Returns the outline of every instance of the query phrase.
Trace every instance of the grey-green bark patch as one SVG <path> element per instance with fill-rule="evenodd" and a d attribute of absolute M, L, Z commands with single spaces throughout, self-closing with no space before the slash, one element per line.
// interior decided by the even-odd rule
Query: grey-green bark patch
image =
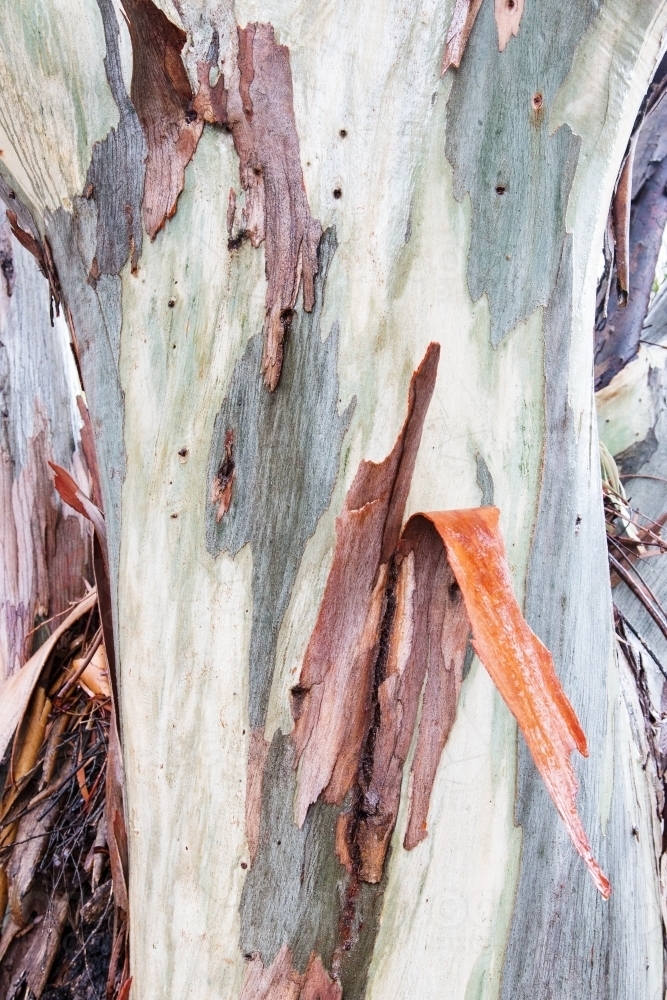
<path fill-rule="evenodd" d="M 577 803 L 594 852 L 613 885 L 612 898 L 606 903 L 592 886 L 583 862 L 576 854 L 523 743 L 520 739 L 516 817 L 524 832 L 519 881 L 503 971 L 502 1000 L 533 1000 L 537 997 L 572 998 L 586 997 L 595 1000 L 625 997 L 648 1000 L 652 974 L 647 961 L 648 919 L 654 887 L 647 883 L 637 842 L 632 836 L 622 782 L 615 780 L 606 837 L 602 836 L 599 814 L 600 787 L 603 781 L 608 672 L 612 649 L 611 611 L 601 493 L 590 486 L 598 478 L 597 457 L 578 442 L 575 416 L 567 399 L 572 318 L 572 239 L 566 238 L 555 290 L 544 318 L 546 435 L 540 497 L 527 583 L 526 619 L 551 652 L 561 681 L 588 738 L 589 759 L 573 758 L 580 786 Z"/>
<path fill-rule="evenodd" d="M 101 274 L 118 274 L 131 253 L 134 266 L 141 253 L 143 231 L 141 215 L 147 149 L 142 127 L 125 88 L 122 73 L 119 45 L 119 29 L 112 0 L 97 0 L 103 22 L 106 46 L 105 66 L 108 82 L 119 111 L 120 121 L 117 129 L 112 129 L 102 142 L 95 144 L 87 176 L 87 190 L 96 203 L 98 210 L 95 260 Z"/>
<path fill-rule="evenodd" d="M 576 46 L 598 8 L 597 0 L 575 0 L 565 5 L 544 0 L 532 0 L 525 7 L 518 37 L 511 39 L 504 53 L 499 53 L 493 3 L 483 3 L 451 90 L 448 106 L 446 153 L 454 169 L 454 196 L 461 201 L 469 191 L 472 203 L 472 231 L 467 273 L 470 293 L 474 301 L 487 292 L 491 318 L 491 338 L 493 346 L 540 305 L 547 305 L 555 282 L 565 230 L 565 214 L 580 142 L 565 125 L 549 136 L 549 109 L 558 89 L 568 72 Z M 533 103 L 538 94 L 542 100 L 538 110 Z"/>
<path fill-rule="evenodd" d="M 246 544 L 251 542 L 253 561 L 252 588 L 253 612 L 250 654 L 249 711 L 251 728 L 264 726 L 275 660 L 278 635 L 307 540 L 313 535 L 319 519 L 329 505 L 338 470 L 341 444 L 353 411 L 354 400 L 342 414 L 338 414 L 338 329 L 335 323 L 326 341 L 321 340 L 320 327 L 326 275 L 338 243 L 333 228 L 322 236 L 319 252 L 319 269 L 315 284 L 315 305 L 311 314 L 301 312 L 287 343 L 280 386 L 272 395 L 266 391 L 261 378 L 262 335 L 253 336 L 235 367 L 227 394 L 215 422 L 207 480 L 207 550 L 214 556 L 225 549 L 234 555 Z M 220 522 L 216 523 L 217 505 L 211 503 L 212 483 L 224 460 L 226 434 L 233 430 L 234 479 L 231 506 Z"/>
<path fill-rule="evenodd" d="M 312 953 L 319 955 L 327 971 L 331 972 L 335 953 L 338 966 L 337 972 L 345 1000 L 363 1000 L 386 887 L 386 873 L 379 884 L 372 885 L 354 880 L 340 863 L 335 850 L 336 823 L 342 808 L 318 802 L 311 807 L 301 830 L 294 823 L 293 804 L 296 788 L 295 756 L 292 741 L 278 730 L 273 739 L 264 772 L 258 853 L 245 882 L 240 907 L 241 928 L 240 947 L 246 957 L 259 953 L 265 968 L 271 964 L 282 946 L 287 943 L 291 951 L 294 968 L 303 973 Z M 351 947 L 345 951 L 340 948 L 343 924 L 349 924 Z"/>
<path fill-rule="evenodd" d="M 319 802 L 310 809 L 302 829 L 296 826 L 293 815 L 293 801 L 296 789 L 296 775 L 293 745 L 280 731 L 273 738 L 264 773 L 258 854 L 245 882 L 240 908 L 241 924 L 241 949 L 245 955 L 259 954 L 265 967 L 269 966 L 284 943 L 291 948 L 294 967 L 303 973 L 313 951 L 321 957 L 326 968 L 330 968 L 336 944 L 346 873 L 335 853 L 335 828 L 339 809 Z"/>

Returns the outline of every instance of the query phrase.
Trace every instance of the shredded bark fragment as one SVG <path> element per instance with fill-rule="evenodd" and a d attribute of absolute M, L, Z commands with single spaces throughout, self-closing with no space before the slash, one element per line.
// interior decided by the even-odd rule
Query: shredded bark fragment
<path fill-rule="evenodd" d="M 42 242 L 30 232 L 23 229 L 19 223 L 17 213 L 7 208 L 6 215 L 13 234 L 20 244 L 32 254 L 36 261 L 41 272 L 48 281 L 52 301 L 51 309 L 55 303 L 56 315 L 59 315 L 59 309 L 61 301 L 61 289 L 48 241 L 45 236 Z"/>
<path fill-rule="evenodd" d="M 185 169 L 196 149 L 204 125 L 193 108 L 193 92 L 180 54 L 188 36 L 149 0 L 122 0 L 127 17 L 133 52 L 131 99 L 143 128 L 148 149 L 143 204 L 144 223 L 151 239 L 175 213 L 179 196 L 183 188 Z"/>
<path fill-rule="evenodd" d="M 498 45 L 499 51 L 503 52 L 512 35 L 517 37 L 524 7 L 524 0 L 494 0 L 494 13 L 498 35 Z"/>
<path fill-rule="evenodd" d="M 292 737 L 298 769 L 295 820 L 302 828 L 309 806 L 320 798 L 331 804 L 349 803 L 336 824 L 335 853 L 351 876 L 346 888 L 341 937 L 351 936 L 360 882 L 378 883 L 382 878 L 387 849 L 397 819 L 403 771 L 423 694 L 423 702 L 411 775 L 411 791 L 404 847 L 411 850 L 425 838 L 430 798 L 441 755 L 454 722 L 471 628 L 475 649 L 520 726 L 537 767 L 572 840 L 605 899 L 612 890 L 594 858 L 575 804 L 577 784 L 569 756 L 574 748 L 587 755 L 586 739 L 559 681 L 550 654 L 531 631 L 514 597 L 503 541 L 498 528 L 499 511 L 492 507 L 414 515 L 399 536 L 424 420 L 435 382 L 440 347 L 432 344 L 411 381 L 407 419 L 391 453 L 381 464 L 362 461 L 336 524 L 336 548 L 318 618 L 306 651 L 298 685 L 292 690 L 294 725 Z"/>
<path fill-rule="evenodd" d="M 291 322 L 300 286 L 303 282 L 303 308 L 310 313 L 314 303 L 314 277 L 317 272 L 317 251 L 322 231 L 319 222 L 311 217 L 303 178 L 293 105 L 292 80 L 288 48 L 276 43 L 272 24 L 251 23 L 245 28 L 238 28 L 238 74 L 229 73 L 230 89 L 225 90 L 222 74 L 211 86 L 209 73 L 218 66 L 215 48 L 197 69 L 200 87 L 192 107 L 206 120 L 229 128 L 239 160 L 240 181 L 244 194 L 244 205 L 239 207 L 230 195 L 229 247 L 234 250 L 246 236 L 255 248 L 265 241 L 267 289 L 266 294 L 262 370 L 267 388 L 272 392 L 278 384 L 282 365 L 284 339 Z"/>
<path fill-rule="evenodd" d="M 576 849 L 585 862 L 596 886 L 604 898 L 609 898 L 611 887 L 594 858 L 575 803 L 578 784 L 569 757 L 575 748 L 584 756 L 588 755 L 586 739 L 576 715 L 560 684 L 551 655 L 530 629 L 514 596 L 504 545 L 498 525 L 500 511 L 494 507 L 461 511 L 447 511 L 413 516 L 406 527 L 406 534 L 420 521 L 427 520 L 433 525 L 446 548 L 448 560 L 461 589 L 472 628 L 474 648 L 520 727 L 537 768 Z"/>
<path fill-rule="evenodd" d="M 292 966 L 292 956 L 288 945 L 283 945 L 271 965 L 265 969 L 260 957 L 256 954 L 248 963 L 241 992 L 241 1000 L 342 1000 L 341 986 L 331 978 L 326 971 L 319 956 L 312 953 L 306 971 L 302 975 Z"/>
<path fill-rule="evenodd" d="M 302 827 L 308 807 L 324 791 L 325 802 L 340 804 L 356 778 L 361 750 L 367 733 L 372 694 L 373 667 L 377 658 L 379 624 L 383 610 L 387 565 L 396 548 L 423 424 L 435 384 L 440 347 L 432 343 L 410 382 L 407 418 L 391 454 L 381 463 L 362 461 L 336 523 L 336 548 L 319 615 L 305 655 L 299 682 L 299 713 L 293 733 L 299 764 L 299 777 L 295 808 L 296 823 Z"/>
<path fill-rule="evenodd" d="M 623 307 L 627 304 L 629 293 L 630 235 L 630 224 L 632 193 L 632 180 L 634 157 L 639 133 L 637 130 L 631 140 L 629 148 L 620 172 L 612 204 L 612 224 L 615 248 L 618 304 Z"/>
<path fill-rule="evenodd" d="M 446 39 L 446 43 L 441 66 L 441 77 L 451 67 L 458 68 L 460 64 L 466 45 L 478 13 L 481 7 L 482 0 L 456 0 Z"/>

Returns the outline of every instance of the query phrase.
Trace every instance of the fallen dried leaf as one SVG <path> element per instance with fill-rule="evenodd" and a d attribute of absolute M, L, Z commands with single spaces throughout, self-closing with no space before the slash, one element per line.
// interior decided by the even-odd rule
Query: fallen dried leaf
<path fill-rule="evenodd" d="M 0 690 L 0 759 L 3 758 L 10 741 L 22 720 L 34 688 L 38 681 L 42 671 L 59 639 L 75 622 L 94 607 L 97 599 L 96 591 L 92 590 L 72 611 L 64 621 L 19 671 L 8 678 Z"/>

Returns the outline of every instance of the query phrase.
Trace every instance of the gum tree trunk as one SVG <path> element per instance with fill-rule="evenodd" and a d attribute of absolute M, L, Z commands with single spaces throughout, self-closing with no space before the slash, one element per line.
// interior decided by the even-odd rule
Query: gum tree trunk
<path fill-rule="evenodd" d="M 458 69 L 438 76 L 453 6 L 441 0 L 349 4 L 308 0 L 76 0 L 29 5 L 9 0 L 0 9 L 0 166 L 7 204 L 60 299 L 75 342 L 95 436 L 108 538 L 128 804 L 132 997 L 143 997 L 511 998 L 655 998 L 663 993 L 663 935 L 655 843 L 659 836 L 633 678 L 614 644 L 592 387 L 596 273 L 609 201 L 634 119 L 660 54 L 667 5 L 659 0 L 529 0 L 510 39 L 502 0 L 483 0 Z M 469 657 L 452 730 L 435 775 L 425 828 L 406 838 L 409 759 L 391 844 L 373 871 L 361 872 L 342 835 L 354 799 L 316 778 L 330 752 L 326 719 L 301 739 L 322 680 L 312 649 L 327 649 L 324 590 L 342 565 L 336 608 L 358 591 L 372 561 L 390 575 L 385 549 L 392 516 L 492 504 L 498 505 L 517 597 L 532 628 L 552 651 L 559 676 L 588 736 L 589 758 L 577 763 L 579 812 L 614 892 L 606 902 L 597 893 L 565 833 L 511 718 L 480 662 Z M 362 678 L 345 669 L 359 653 L 350 631 L 340 667 L 340 701 L 365 733 L 376 733 Z M 362 521 L 371 534 L 367 562 L 353 546 L 334 564 L 337 542 Z M 383 635 L 357 633 L 358 642 L 382 647 Z"/>

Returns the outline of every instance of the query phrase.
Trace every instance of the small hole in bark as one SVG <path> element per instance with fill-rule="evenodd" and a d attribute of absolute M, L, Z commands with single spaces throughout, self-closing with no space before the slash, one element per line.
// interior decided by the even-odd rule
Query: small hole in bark
<path fill-rule="evenodd" d="M 257 167 L 256 166 L 253 170 L 254 174 L 257 176 L 261 176 L 262 172 L 261 168 Z"/>
<path fill-rule="evenodd" d="M 181 458 L 183 458 L 187 457 L 188 453 L 188 448 L 186 447 L 182 447 L 184 448 L 179 449 L 178 454 Z"/>
<path fill-rule="evenodd" d="M 176 344 L 174 344 L 176 343 L 172 344 L 172 349 L 176 350 Z"/>
<path fill-rule="evenodd" d="M 333 191 L 333 197 L 336 199 L 340 199 L 342 196 L 342 192 L 341 188 L 336 187 Z"/>
<path fill-rule="evenodd" d="M 497 185 L 495 189 L 495 193 L 499 196 L 503 196 L 506 192 L 506 187 L 503 185 Z"/>
<path fill-rule="evenodd" d="M 172 519 L 175 519 L 179 516 L 178 515 L 177 513 L 173 513 L 170 515 Z"/>
<path fill-rule="evenodd" d="M 543 103 L 543 96 L 540 92 L 533 94 L 532 103 L 534 110 L 541 110 Z"/>
<path fill-rule="evenodd" d="M 196 121 L 197 117 L 198 117 L 196 112 L 192 107 L 188 107 L 185 113 L 185 118 L 188 123 L 192 123 L 192 122 Z"/>
<path fill-rule="evenodd" d="M 174 308 L 175 304 L 175 300 L 174 299 L 170 299 L 168 302 L 168 307 L 170 308 Z"/>
<path fill-rule="evenodd" d="M 341 129 L 339 133 L 340 137 L 342 138 L 346 138 L 348 133 L 347 132 L 345 129 Z"/>
<path fill-rule="evenodd" d="M 450 600 L 454 601 L 454 600 L 458 599 L 460 592 L 460 588 L 456 580 L 454 580 L 450 584 L 448 589 Z"/>
<path fill-rule="evenodd" d="M 246 870 L 248 866 L 246 862 L 241 862 L 241 868 L 244 870 Z"/>
<path fill-rule="evenodd" d="M 516 0 L 507 0 L 507 6 L 509 10 L 513 10 L 515 8 L 516 4 Z"/>

